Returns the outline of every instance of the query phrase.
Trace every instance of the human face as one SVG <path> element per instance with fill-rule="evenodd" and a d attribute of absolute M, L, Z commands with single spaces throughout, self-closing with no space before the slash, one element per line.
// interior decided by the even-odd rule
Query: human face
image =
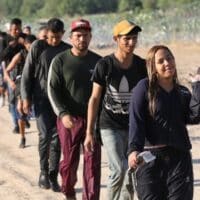
<path fill-rule="evenodd" d="M 166 49 L 159 49 L 155 54 L 155 68 L 157 73 L 158 79 L 173 79 L 174 76 L 176 72 L 176 69 L 175 60 L 172 54 Z"/>
<path fill-rule="evenodd" d="M 18 39 L 18 43 L 22 45 L 24 45 L 25 39 L 23 37 L 19 37 Z"/>
<path fill-rule="evenodd" d="M 38 33 L 38 38 L 39 40 L 43 40 L 47 39 L 47 29 L 43 29 L 39 31 L 41 32 Z"/>
<path fill-rule="evenodd" d="M 119 50 L 125 53 L 129 53 L 128 54 L 133 52 L 136 46 L 138 38 L 138 34 L 132 34 L 130 35 L 125 35 L 117 36 L 115 40 L 117 41 Z"/>
<path fill-rule="evenodd" d="M 9 32 L 11 36 L 15 38 L 19 36 L 19 33 L 21 33 L 21 26 L 20 25 L 12 24 L 11 24 L 10 28 L 10 32 Z"/>
<path fill-rule="evenodd" d="M 24 29 L 23 27 L 23 33 L 27 34 L 28 35 L 32 34 L 31 33 L 31 29 L 29 27 L 25 27 Z"/>
<path fill-rule="evenodd" d="M 64 32 L 59 32 L 55 33 L 49 30 L 47 33 L 47 43 L 51 46 L 58 46 L 60 43 L 62 39 Z"/>
<path fill-rule="evenodd" d="M 78 29 L 74 31 L 71 34 L 70 39 L 73 46 L 73 49 L 78 52 L 85 52 L 88 48 L 91 38 L 91 32 L 89 30 L 83 29 Z"/>

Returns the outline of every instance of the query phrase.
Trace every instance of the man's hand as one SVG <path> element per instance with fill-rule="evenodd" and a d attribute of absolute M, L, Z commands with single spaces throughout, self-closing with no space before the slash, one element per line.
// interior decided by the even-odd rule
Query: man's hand
<path fill-rule="evenodd" d="M 86 136 L 84 143 L 84 147 L 86 151 L 91 152 L 95 151 L 94 150 L 94 140 L 93 133 L 87 133 Z"/>
<path fill-rule="evenodd" d="M 11 80 L 11 82 L 9 84 L 13 91 L 16 89 L 16 85 L 14 81 Z"/>
<path fill-rule="evenodd" d="M 28 99 L 24 99 L 26 100 L 23 100 L 23 110 L 25 114 L 29 114 L 30 110 L 31 103 L 30 102 Z"/>
<path fill-rule="evenodd" d="M 200 74 L 198 74 L 194 75 L 190 73 L 189 75 L 190 77 L 190 82 L 193 82 L 191 83 L 195 82 L 200 81 Z"/>
<path fill-rule="evenodd" d="M 74 121 L 71 115 L 64 115 L 61 119 L 62 122 L 65 128 L 70 129 L 74 127 Z"/>

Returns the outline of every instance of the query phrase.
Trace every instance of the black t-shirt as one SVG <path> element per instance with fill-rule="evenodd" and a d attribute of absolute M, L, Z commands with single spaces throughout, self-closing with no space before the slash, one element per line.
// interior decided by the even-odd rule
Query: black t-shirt
<path fill-rule="evenodd" d="M 20 52 L 21 61 L 20 62 L 14 69 L 16 72 L 16 76 L 14 80 L 16 85 L 16 88 L 14 92 L 14 96 L 16 97 L 20 96 L 20 90 L 21 80 L 22 72 L 24 67 L 25 61 L 28 51 L 26 49 L 22 49 Z"/>
<path fill-rule="evenodd" d="M 110 55 L 103 58 L 97 63 L 92 79 L 92 81 L 97 83 L 105 88 L 105 94 L 103 98 L 102 105 L 102 111 L 101 111 L 99 124 L 101 128 L 124 129 L 128 129 L 129 108 L 129 104 L 133 88 L 138 82 L 138 81 L 147 76 L 145 60 L 136 55 L 133 56 L 133 60 L 131 65 L 128 69 L 124 69 L 120 68 L 120 63 L 113 54 Z"/>

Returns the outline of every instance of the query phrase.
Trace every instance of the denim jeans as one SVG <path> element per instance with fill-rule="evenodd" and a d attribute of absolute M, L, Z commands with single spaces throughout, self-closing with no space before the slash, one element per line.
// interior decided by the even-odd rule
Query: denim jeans
<path fill-rule="evenodd" d="M 13 123 L 13 126 L 16 127 L 18 126 L 18 124 L 17 111 L 15 102 L 14 93 L 12 89 L 8 86 L 8 97 L 9 107 L 9 111 L 11 115 Z"/>
<path fill-rule="evenodd" d="M 9 103 L 9 111 L 11 115 L 13 123 L 14 128 L 15 127 L 18 127 L 18 119 L 16 107 L 15 103 Z"/>
<path fill-rule="evenodd" d="M 133 196 L 133 190 L 129 190 L 130 187 L 126 187 L 129 185 L 128 170 L 127 152 L 128 138 L 128 131 L 126 130 L 101 129 L 101 136 L 104 148 L 106 149 L 109 165 L 110 173 L 108 181 L 108 200 L 132 200 Z"/>

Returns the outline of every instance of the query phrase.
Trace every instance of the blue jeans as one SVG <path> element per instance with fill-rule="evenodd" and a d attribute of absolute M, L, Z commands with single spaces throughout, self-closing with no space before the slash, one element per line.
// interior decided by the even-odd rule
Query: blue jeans
<path fill-rule="evenodd" d="M 11 114 L 12 119 L 14 127 L 18 127 L 18 119 L 16 107 L 15 103 L 9 103 L 9 111 Z"/>
<path fill-rule="evenodd" d="M 18 125 L 17 111 L 16 107 L 14 95 L 14 91 L 8 86 L 8 97 L 9 107 L 9 111 L 11 115 L 13 123 L 14 128 L 15 127 L 19 126 Z"/>
<path fill-rule="evenodd" d="M 130 184 L 126 182 L 129 181 L 127 170 L 128 168 L 127 154 L 128 136 L 128 131 L 126 130 L 101 129 L 101 136 L 104 148 L 106 149 L 109 165 L 110 173 L 108 183 L 108 200 L 131 200 L 133 196 L 133 190 L 129 190 L 128 184 L 129 186 Z"/>

